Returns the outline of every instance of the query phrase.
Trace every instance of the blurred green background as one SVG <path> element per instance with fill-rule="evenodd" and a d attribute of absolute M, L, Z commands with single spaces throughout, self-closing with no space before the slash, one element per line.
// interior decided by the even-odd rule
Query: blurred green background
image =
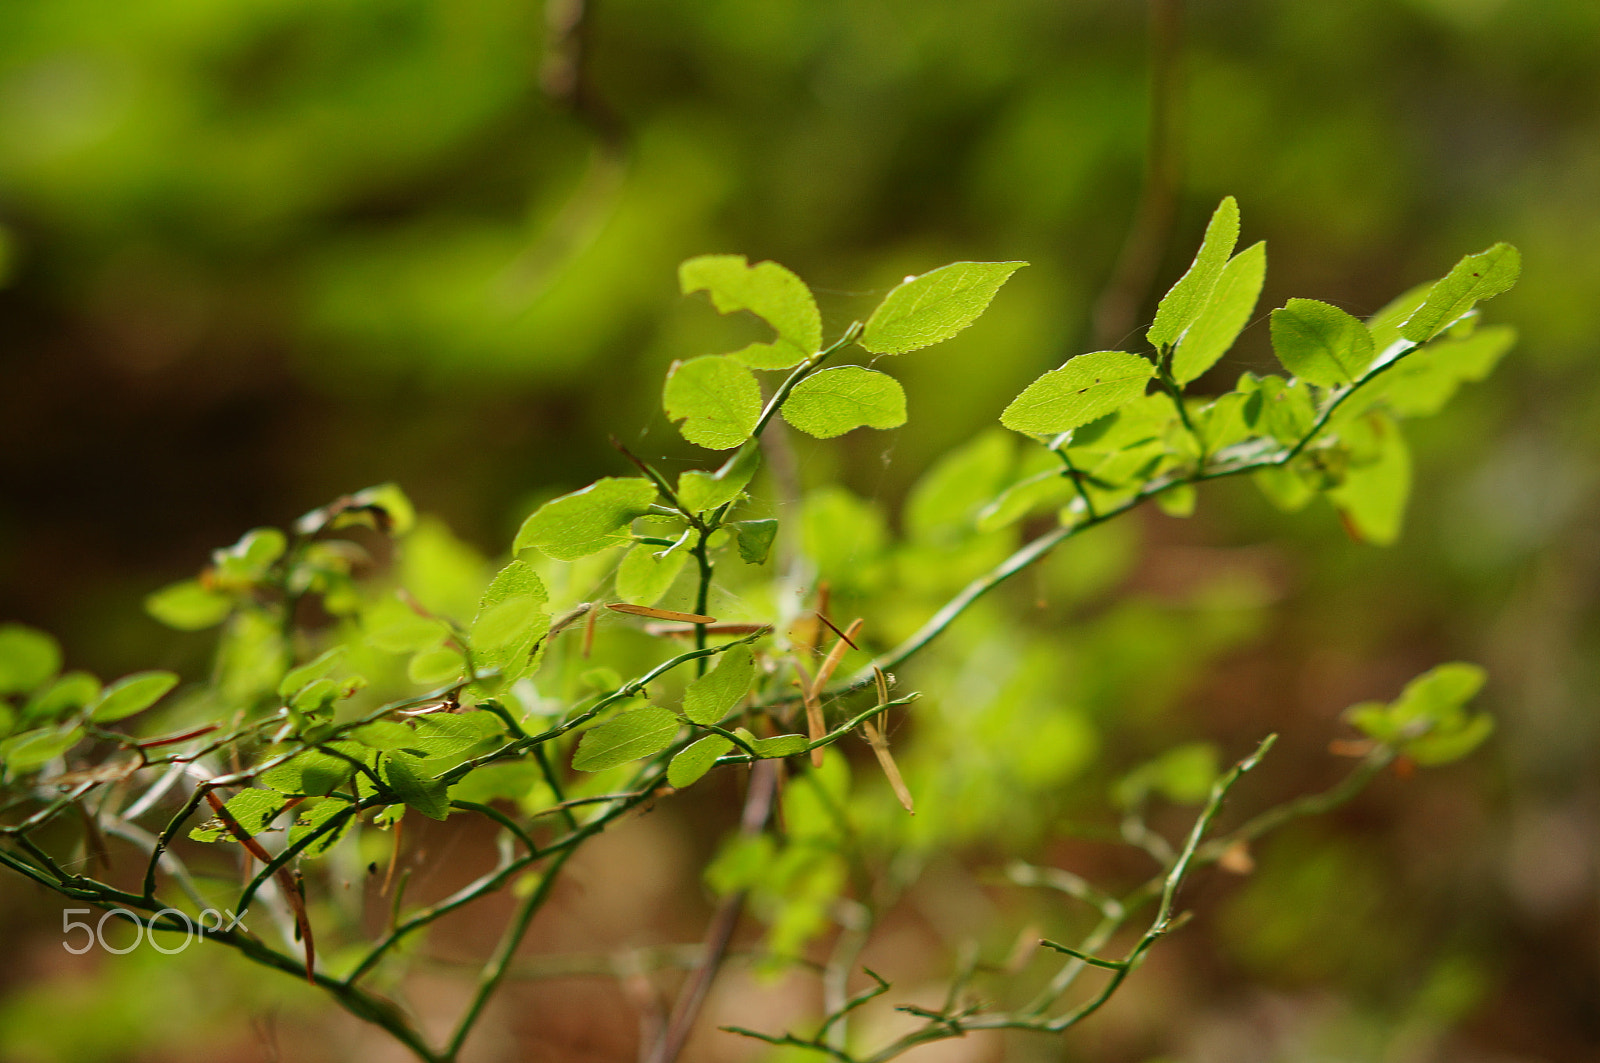
<path fill-rule="evenodd" d="M 933 459 L 987 425 L 1028 380 L 1096 342 L 1094 316 L 1138 211 L 1150 140 L 1152 9 L 1180 20 L 1172 85 L 1176 195 L 1140 312 L 1181 272 L 1217 199 L 1238 196 L 1246 242 L 1269 241 L 1263 310 L 1308 295 L 1362 314 L 1497 239 L 1521 246 L 1524 278 L 1487 316 L 1518 325 L 1523 341 L 1489 383 L 1467 389 L 1441 418 L 1411 426 L 1418 482 L 1404 540 L 1386 552 L 1348 542 L 1325 507 L 1286 518 L 1237 483 L 1205 492 L 1195 519 L 1147 519 L 1122 588 L 1158 603 L 1219 557 L 1269 571 L 1275 600 L 1248 641 L 1225 637 L 1153 695 L 1170 741 L 1286 733 L 1275 776 L 1286 794 L 1327 779 L 1338 710 L 1448 658 L 1487 664 L 1499 733 L 1483 753 L 1432 776 L 1389 780 L 1348 814 L 1268 843 L 1251 880 L 1209 888 L 1196 927 L 1127 1006 L 1052 1060 L 1591 1060 L 1600 1057 L 1600 780 L 1596 592 L 1600 576 L 1600 5 L 1591 0 L 1344 0 L 1335 3 L 950 0 L 589 0 L 5 0 L 0 28 L 0 616 L 57 632 L 73 665 L 105 674 L 198 660 L 195 637 L 176 637 L 141 615 L 143 595 L 202 566 L 208 549 L 368 484 L 391 479 L 491 556 L 538 499 L 621 469 L 608 432 L 673 468 L 692 456 L 658 411 L 659 383 L 670 359 L 721 350 L 755 328 L 676 295 L 676 262 L 709 251 L 783 261 L 818 289 L 830 332 L 863 314 L 901 277 L 957 259 L 1030 259 L 979 327 L 903 368 L 912 414 L 907 428 L 800 451 L 808 483 L 833 477 L 892 508 Z M 184 977 L 146 954 L 112 964 L 85 1005 L 63 973 L 17 948 L 0 970 L 7 1043 L 49 1059 L 223 1058 L 128 1005 L 118 1039 L 70 1036 L 62 1017 L 99 1016 L 150 978 Z M 57 903 L 6 882 L 0 939 L 53 948 Z M 1212 379 L 1273 364 L 1262 319 Z M 214 1000 L 242 1059 L 270 1058 Z"/>

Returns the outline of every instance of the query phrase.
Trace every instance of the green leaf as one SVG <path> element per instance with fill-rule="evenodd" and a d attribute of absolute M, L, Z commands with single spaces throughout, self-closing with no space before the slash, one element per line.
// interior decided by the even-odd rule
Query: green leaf
<path fill-rule="evenodd" d="M 1197 492 L 1193 484 L 1175 484 L 1155 496 L 1155 500 L 1158 507 L 1167 515 L 1178 518 L 1186 518 L 1192 516 L 1197 504 Z"/>
<path fill-rule="evenodd" d="M 1448 327 L 1477 303 L 1509 290 L 1518 281 L 1521 265 L 1520 253 L 1512 245 L 1501 242 L 1482 252 L 1465 257 L 1431 289 L 1425 301 L 1399 328 L 1403 338 L 1419 343 L 1426 342 Z"/>
<path fill-rule="evenodd" d="M 1049 435 L 1066 431 L 1092 422 L 1141 397 L 1148 381 L 1156 372 L 1149 360 L 1126 352 L 1102 351 L 1074 357 L 1057 369 L 1046 373 L 1029 385 L 1002 413 L 1001 423 L 1012 430 L 1033 435 Z"/>
<path fill-rule="evenodd" d="M 349 733 L 352 739 L 369 748 L 385 751 L 410 748 L 415 743 L 415 735 L 412 729 L 399 722 L 387 720 L 376 720 L 363 725 Z"/>
<path fill-rule="evenodd" d="M 1003 528 L 1039 509 L 1058 507 L 1068 502 L 1077 492 L 1061 468 L 1049 468 L 1029 476 L 1008 487 L 978 511 L 976 525 L 978 531 L 987 532 Z"/>
<path fill-rule="evenodd" d="M 906 422 L 906 399 L 901 384 L 888 375 L 858 366 L 842 366 L 813 374 L 797 384 L 781 408 L 782 415 L 792 426 L 817 438 L 832 438 L 863 426 L 886 429 L 898 427 Z"/>
<path fill-rule="evenodd" d="M 891 291 L 868 320 L 858 343 L 865 350 L 880 354 L 904 353 L 944 341 L 969 326 L 983 313 L 1006 280 L 1027 262 L 1012 261 L 1004 262 L 957 262 L 908 279 Z"/>
<path fill-rule="evenodd" d="M 224 811 L 247 835 L 254 836 L 263 832 L 283 809 L 286 803 L 282 794 L 263 789 L 248 788 L 240 791 L 227 800 L 223 806 Z M 235 836 L 224 824 L 223 819 L 219 816 L 190 831 L 188 836 L 194 840 L 208 842 L 233 840 Z"/>
<path fill-rule="evenodd" d="M 393 596 L 388 596 L 373 603 L 364 611 L 361 619 L 366 641 L 372 646 L 388 653 L 411 653 L 434 646 L 450 634 L 450 626 L 441 620 L 421 615 L 410 605 Z M 331 662 L 323 674 L 333 667 Z"/>
<path fill-rule="evenodd" d="M 1253 313 L 1263 284 L 1266 267 L 1266 247 L 1264 242 L 1258 242 L 1230 259 L 1221 272 L 1206 307 L 1177 341 L 1170 368 L 1173 379 L 1181 385 L 1191 382 L 1211 368 L 1233 344 Z"/>
<path fill-rule="evenodd" d="M 760 415 L 762 405 L 760 387 L 751 371 L 728 356 L 704 356 L 690 360 L 673 362 L 663 392 L 663 405 L 670 419 L 682 422 L 678 430 L 687 441 L 712 450 L 724 450 L 739 446 L 749 439 Z"/>
<path fill-rule="evenodd" d="M 749 742 L 759 757 L 770 759 L 779 759 L 804 753 L 810 743 L 807 736 L 799 734 L 786 734 L 754 739 Z"/>
<path fill-rule="evenodd" d="M 1516 342 L 1517 332 L 1514 327 L 1502 325 L 1483 328 L 1463 339 L 1439 339 L 1409 354 L 1398 364 L 1352 398 L 1365 401 L 1356 410 L 1380 403 L 1399 417 L 1431 416 L 1439 412 L 1464 382 L 1484 380 Z"/>
<path fill-rule="evenodd" d="M 1375 351 L 1371 333 L 1361 321 L 1332 305 L 1310 299 L 1291 299 L 1284 308 L 1273 311 L 1271 318 L 1271 338 L 1275 353 L 1282 364 L 1298 378 L 1323 387 L 1333 387 L 1350 382 L 1360 376 L 1372 362 Z"/>
<path fill-rule="evenodd" d="M 381 775 L 385 782 L 406 805 L 435 820 L 444 821 L 449 815 L 447 784 L 426 774 L 421 759 L 402 752 L 392 752 L 384 755 L 380 763 Z"/>
<path fill-rule="evenodd" d="M 820 349 L 822 325 L 819 312 L 809 288 L 795 274 L 775 262 L 763 261 L 751 266 L 743 255 L 706 255 L 686 260 L 679 268 L 680 287 L 685 296 L 699 290 L 708 291 L 717 310 L 724 314 L 747 309 L 766 321 L 778 335 L 772 343 L 753 344 L 730 355 L 751 367 L 765 369 L 781 369 L 796 365 Z"/>
<path fill-rule="evenodd" d="M 1376 350 L 1381 357 L 1398 343 L 1402 343 L 1407 347 L 1416 346 L 1411 341 L 1403 339 L 1400 330 L 1407 319 L 1421 307 L 1436 282 L 1428 281 L 1413 287 L 1395 298 L 1367 319 L 1367 327 L 1373 338 Z"/>
<path fill-rule="evenodd" d="M 20 774 L 30 772 L 59 757 L 73 747 L 82 737 L 83 732 L 81 726 L 74 726 L 62 731 L 47 728 L 29 731 L 13 737 L 0 744 L 0 760 L 11 773 Z"/>
<path fill-rule="evenodd" d="M 491 750 L 504 743 L 506 739 L 503 722 L 495 714 L 485 711 L 470 711 L 459 713 L 433 713 L 417 718 L 410 742 L 402 748 L 430 760 L 444 758 L 464 759 Z"/>
<path fill-rule="evenodd" d="M 146 613 L 162 623 L 177 630 L 194 631 L 212 627 L 228 617 L 235 602 L 230 595 L 206 588 L 197 580 L 190 579 L 174 583 L 147 596 L 144 603 Z"/>
<path fill-rule="evenodd" d="M 1472 717 L 1460 726 L 1449 730 L 1429 734 L 1408 743 L 1405 748 L 1406 754 L 1422 766 L 1437 766 L 1453 762 L 1467 756 L 1492 734 L 1495 728 L 1494 718 L 1481 713 Z"/>
<path fill-rule="evenodd" d="M 780 523 L 772 519 L 735 522 L 733 525 L 736 535 L 737 548 L 741 558 L 747 564 L 764 564 L 768 557 Z"/>
<path fill-rule="evenodd" d="M 61 652 L 55 639 L 46 633 L 18 624 L 0 625 L 0 694 L 30 692 L 55 676 L 61 664 Z"/>
<path fill-rule="evenodd" d="M 170 691 L 180 679 L 176 674 L 165 671 L 146 671 L 127 676 L 107 687 L 93 705 L 89 718 L 98 723 L 113 722 L 145 710 Z"/>
<path fill-rule="evenodd" d="M 335 799 L 307 803 L 298 807 L 298 814 L 289 832 L 288 841 L 291 846 L 307 836 L 313 834 L 350 805 L 346 802 Z M 314 841 L 301 852 L 305 857 L 312 857 L 322 855 L 335 845 L 345 834 L 354 818 L 346 818 L 343 824 Z"/>
<path fill-rule="evenodd" d="M 454 681 L 464 675 L 467 662 L 459 650 L 445 645 L 416 653 L 408 664 L 407 674 L 411 681 L 423 686 L 437 686 Z"/>
<path fill-rule="evenodd" d="M 285 762 L 263 772 L 256 779 L 261 785 L 284 794 L 326 795 L 348 780 L 356 768 L 349 761 L 311 748 Z M 363 749 L 354 743 L 331 743 L 330 748 L 338 748 L 352 756 L 363 758 Z"/>
<path fill-rule="evenodd" d="M 213 558 L 216 568 L 216 577 L 223 585 L 247 587 L 263 579 L 273 564 L 283 555 L 287 548 L 287 539 L 282 531 L 271 527 L 255 529 L 247 533 L 232 547 L 214 551 Z"/>
<path fill-rule="evenodd" d="M 1258 488 L 1276 508 L 1286 512 L 1295 512 L 1304 508 L 1316 495 L 1316 490 L 1305 481 L 1292 466 L 1267 466 L 1252 473 L 1252 479 Z"/>
<path fill-rule="evenodd" d="M 1351 535 L 1361 541 L 1381 546 L 1393 545 L 1400 533 L 1411 482 L 1411 466 L 1409 452 L 1398 426 L 1392 419 L 1378 415 L 1369 415 L 1379 449 L 1377 461 L 1352 467 L 1346 474 L 1342 483 L 1328 492 L 1328 497 L 1339 510 Z"/>
<path fill-rule="evenodd" d="M 752 652 L 747 645 L 738 645 L 724 652 L 714 668 L 688 685 L 684 693 L 683 708 L 685 716 L 692 722 L 703 725 L 716 724 L 734 708 L 748 694 L 755 677 L 755 665 Z"/>
<path fill-rule="evenodd" d="M 658 495 L 655 486 L 643 478 L 603 478 L 590 486 L 547 502 L 525 520 L 514 541 L 513 552 L 519 552 L 529 547 L 537 547 L 552 558 L 565 561 L 579 560 L 617 542 L 617 533 L 634 519 L 647 513 Z"/>
<path fill-rule="evenodd" d="M 678 789 L 686 788 L 704 776 L 721 756 L 734 747 L 728 738 L 718 734 L 711 734 L 693 743 L 675 756 L 668 767 L 668 783 Z"/>
<path fill-rule="evenodd" d="M 308 536 L 329 527 L 335 530 L 353 526 L 366 526 L 387 535 L 400 536 L 407 534 L 415 524 L 415 511 L 409 499 L 396 484 L 386 483 L 364 489 L 304 515 L 296 523 L 296 531 Z"/>
<path fill-rule="evenodd" d="M 658 559 L 661 548 L 648 544 L 640 544 L 633 547 L 624 558 L 618 569 L 616 577 L 616 592 L 624 602 L 647 606 L 654 605 L 669 589 L 681 571 L 687 559 L 686 550 L 675 550 Z"/>
<path fill-rule="evenodd" d="M 1421 720 L 1436 724 L 1451 722 L 1459 718 L 1463 709 L 1481 690 L 1487 679 L 1487 672 L 1483 667 L 1469 662 L 1449 662 L 1435 667 L 1410 680 L 1390 709 L 1395 719 L 1403 724 Z"/>
<path fill-rule="evenodd" d="M 651 706 L 620 714 L 583 734 L 572 762 L 574 769 L 589 772 L 595 772 L 618 766 L 659 752 L 671 744 L 681 726 L 678 717 L 667 709 Z"/>
<path fill-rule="evenodd" d="M 74 671 L 61 676 L 48 686 L 38 689 L 27 703 L 23 711 L 23 719 L 29 721 L 54 721 L 74 711 L 90 704 L 98 698 L 102 689 L 98 679 L 87 672 Z"/>
<path fill-rule="evenodd" d="M 482 670 L 497 669 L 500 678 L 490 684 L 502 686 L 518 679 L 529 670 L 535 648 L 548 630 L 551 619 L 545 609 L 548 599 L 545 587 L 532 566 L 520 560 L 513 560 L 495 576 L 480 602 L 469 636 L 475 667 Z"/>
<path fill-rule="evenodd" d="M 1190 267 L 1161 300 L 1155 319 L 1147 334 L 1148 341 L 1158 348 L 1176 343 L 1207 309 L 1224 268 L 1232 254 L 1238 238 L 1240 224 L 1239 211 L 1235 199 L 1230 195 L 1222 200 L 1209 222 L 1201 247 Z"/>
<path fill-rule="evenodd" d="M 913 539 L 928 542 L 952 543 L 973 531 L 978 512 L 1000 491 L 1013 464 L 1016 445 L 1015 437 L 992 428 L 940 459 L 913 486 L 905 507 L 905 522 Z"/>
<path fill-rule="evenodd" d="M 733 457 L 714 473 L 691 469 L 680 474 L 677 486 L 678 500 L 690 511 L 698 514 L 708 512 L 732 501 L 746 488 L 760 464 L 760 448 L 756 441 L 752 440 L 745 443 Z"/>
<path fill-rule="evenodd" d="M 1241 411 L 1245 422 L 1250 428 L 1262 428 L 1281 443 L 1292 446 L 1304 437 L 1314 422 L 1315 415 L 1309 390 L 1300 380 L 1286 381 L 1274 374 L 1258 379 L 1242 377 L 1239 390 L 1248 395 Z"/>
<path fill-rule="evenodd" d="M 325 677 L 342 661 L 347 651 L 347 646 L 340 645 L 332 648 L 306 664 L 297 667 L 288 672 L 279 684 L 277 692 L 280 697 L 288 697 L 312 681 Z"/>

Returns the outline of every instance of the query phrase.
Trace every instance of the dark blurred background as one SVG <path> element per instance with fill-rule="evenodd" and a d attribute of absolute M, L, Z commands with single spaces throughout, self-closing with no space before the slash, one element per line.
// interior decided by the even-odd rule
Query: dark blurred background
<path fill-rule="evenodd" d="M 1363 313 L 1500 238 L 1523 249 L 1523 282 L 1486 311 L 1523 337 L 1491 382 L 1466 389 L 1442 417 L 1410 426 L 1417 485 L 1403 542 L 1387 552 L 1348 542 L 1326 509 L 1282 516 L 1239 483 L 1206 492 L 1193 521 L 1150 518 L 1127 587 L 1154 595 L 1215 553 L 1263 549 L 1278 592 L 1265 630 L 1190 675 L 1172 695 L 1181 736 L 1284 730 L 1286 791 L 1330 777 L 1324 745 L 1340 710 L 1444 659 L 1484 662 L 1499 734 L 1470 761 L 1415 780 L 1389 780 L 1347 816 L 1270 842 L 1251 881 L 1217 888 L 1182 962 L 1140 973 L 1154 987 L 1068 1047 L 1014 1048 L 1018 1060 L 1600 1060 L 1596 607 L 1600 560 L 1600 5 L 1591 0 L 1160 0 L 855 0 L 451 0 L 10 0 L 0 5 L 0 616 L 56 632 L 72 665 L 106 674 L 196 658 L 197 636 L 175 636 L 141 615 L 143 595 L 202 566 L 210 548 L 369 484 L 392 479 L 483 553 L 499 554 L 534 500 L 620 468 L 608 431 L 671 463 L 684 455 L 656 404 L 669 359 L 723 349 L 741 327 L 676 294 L 675 263 L 703 251 L 736 251 L 784 262 L 817 288 L 830 331 L 861 315 L 900 277 L 957 259 L 1029 259 L 978 329 L 902 368 L 912 408 L 907 428 L 810 455 L 806 468 L 892 507 L 929 462 L 985 425 L 1036 374 L 1094 345 L 1107 290 L 1131 294 L 1141 315 L 1184 266 L 1217 199 L 1238 196 L 1246 241 L 1270 243 L 1263 311 L 1296 294 Z M 61 1035 L 65 991 L 33 967 L 4 983 L 0 1044 L 28 1059 L 152 1059 L 200 1049 L 159 1023 L 111 1044 Z M 1263 320 L 1202 387 L 1272 363 Z M 1001 1059 L 993 1046 L 934 1050 L 913 1059 Z M 19 896 L 17 903 L 53 926 L 55 905 Z M 1175 132 L 1152 139 L 1152 112 Z"/>

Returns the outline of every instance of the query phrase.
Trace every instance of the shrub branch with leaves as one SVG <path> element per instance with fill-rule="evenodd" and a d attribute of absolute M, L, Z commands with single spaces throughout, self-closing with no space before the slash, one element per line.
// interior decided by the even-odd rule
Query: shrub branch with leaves
<path fill-rule="evenodd" d="M 1212 829 L 1231 790 L 1272 746 L 1272 737 L 1225 772 L 1205 749 L 1181 748 L 1126 773 L 1115 790 L 1123 836 L 1158 865 L 1146 883 L 1113 896 L 1064 869 L 1015 862 L 1004 873 L 1012 886 L 1053 891 L 1097 918 L 1073 945 L 1047 939 L 1009 965 L 966 950 L 940 1007 L 899 1006 L 916 1024 L 883 1044 L 865 1044 L 851 1017 L 892 985 L 857 964 L 874 928 L 917 877 L 918 853 L 961 836 L 926 807 L 914 833 L 883 810 L 916 807 L 918 773 L 902 771 L 889 745 L 890 715 L 918 700 L 893 677 L 998 586 L 1072 539 L 1148 502 L 1187 516 L 1201 482 L 1247 474 L 1285 510 L 1326 496 L 1356 538 L 1383 545 L 1398 536 L 1411 472 L 1400 420 L 1436 413 L 1463 382 L 1482 379 L 1515 341 L 1511 328 L 1479 326 L 1477 305 L 1515 283 L 1518 252 L 1498 243 L 1362 321 L 1329 304 L 1300 298 L 1271 313 L 1271 345 L 1290 376 L 1244 374 L 1232 392 L 1200 399 L 1184 391 L 1218 362 L 1253 316 L 1267 266 L 1262 243 L 1235 253 L 1240 215 L 1231 197 L 1215 211 L 1193 264 L 1165 296 L 1146 335 L 1152 351 L 1083 353 L 1030 383 L 999 417 L 1028 447 L 988 434 L 943 461 L 912 491 L 905 542 L 893 543 L 863 503 L 830 484 L 801 500 L 802 534 L 780 536 L 772 502 L 753 486 L 773 417 L 817 439 L 904 424 L 908 400 L 882 360 L 940 343 L 974 323 L 1022 262 L 959 262 L 907 280 L 830 343 L 808 286 L 780 265 L 715 254 L 683 263 L 683 292 L 706 291 L 719 312 L 749 311 L 772 328 L 772 340 L 672 364 L 662 405 L 687 442 L 731 454 L 719 465 L 669 477 L 618 445 L 638 475 L 608 477 L 542 505 L 518 530 L 509 562 L 485 584 L 393 485 L 365 490 L 306 515 L 288 532 L 260 528 L 215 555 L 203 574 L 151 595 L 149 612 L 182 631 L 221 627 L 212 675 L 184 686 L 172 672 L 140 672 L 106 685 L 84 671 L 60 674 L 61 652 L 48 635 L 14 624 L 0 632 L 0 759 L 4 772 L 0 864 L 68 898 L 143 917 L 154 932 L 186 932 L 184 918 L 226 902 L 237 915 L 269 910 L 278 934 L 226 927 L 207 936 L 259 964 L 308 979 L 354 1016 L 382 1027 L 424 1061 L 453 1061 L 517 959 L 518 947 L 568 859 L 636 809 L 719 771 L 746 774 L 743 820 L 706 872 L 723 901 L 705 942 L 678 959 L 693 969 L 650 1059 L 676 1058 L 747 904 L 768 924 L 760 963 L 791 964 L 836 927 L 821 975 L 827 1011 L 809 1033 L 733 1032 L 846 1063 L 879 1063 L 925 1043 L 987 1028 L 1063 1032 L 1097 1010 L 1182 919 L 1178 895 L 1189 876 L 1287 821 L 1340 806 L 1397 758 L 1437 765 L 1470 753 L 1493 725 L 1466 707 L 1485 679 L 1475 665 L 1446 664 L 1414 680 L 1394 703 L 1353 706 L 1360 765 L 1333 789 L 1268 809 L 1221 834 Z M 519 902 L 446 1042 L 430 1044 L 400 998 L 417 932 L 482 898 L 509 888 Z M 431 905 L 407 904 L 405 876 L 392 877 L 407 817 L 489 819 L 503 835 L 496 867 Z M 339 846 L 389 858 L 386 925 L 374 936 L 359 910 L 330 901 L 324 863 Z M 888 790 L 851 782 L 848 758 L 823 752 L 853 734 L 865 739 Z M 1178 844 L 1148 826 L 1145 808 L 1156 797 L 1200 808 Z M 926 667 L 933 700 L 961 698 Z M 1040 955 L 1060 962 L 1041 978 L 1021 974 Z M 1105 952 L 1135 922 L 1143 928 L 1116 957 Z M 1070 996 L 1087 972 L 1104 976 L 1099 990 Z M 908 592 L 894 576 L 938 568 Z"/>

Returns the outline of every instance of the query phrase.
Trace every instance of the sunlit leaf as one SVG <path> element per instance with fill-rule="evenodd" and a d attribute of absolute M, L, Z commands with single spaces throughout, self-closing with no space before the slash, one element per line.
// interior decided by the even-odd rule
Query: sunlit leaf
<path fill-rule="evenodd" d="M 1161 300 L 1155 319 L 1147 333 L 1147 340 L 1157 348 L 1174 344 L 1208 307 L 1216 286 L 1237 242 L 1240 224 L 1239 211 L 1235 199 L 1230 196 L 1223 199 L 1209 221 L 1201 247 L 1190 267 Z"/>
<path fill-rule="evenodd" d="M 30 692 L 56 675 L 61 663 L 61 652 L 56 640 L 46 633 L 18 624 L 0 625 L 0 693 Z"/>
<path fill-rule="evenodd" d="M 1381 546 L 1392 545 L 1398 538 L 1402 525 L 1411 482 L 1411 465 L 1409 451 L 1398 426 L 1392 419 L 1371 415 L 1380 448 L 1377 461 L 1350 468 L 1341 484 L 1328 492 L 1328 497 L 1338 508 L 1352 534 L 1362 541 Z"/>
<path fill-rule="evenodd" d="M 1115 351 L 1101 351 L 1078 356 L 1035 380 L 1002 412 L 1001 421 L 1006 427 L 1025 434 L 1050 435 L 1085 425 L 1142 396 L 1148 381 L 1155 373 L 1155 368 L 1148 360 L 1133 354 Z"/>
<path fill-rule="evenodd" d="M 384 755 L 380 763 L 380 774 L 384 781 L 405 804 L 430 818 L 442 821 L 450 815 L 446 783 L 427 774 L 421 759 L 402 752 L 392 752 Z"/>
<path fill-rule="evenodd" d="M 688 470 L 679 475 L 677 490 L 679 500 L 690 512 L 699 513 L 707 512 L 732 501 L 745 489 L 760 464 L 760 450 L 758 444 L 753 441 L 745 443 L 736 454 L 714 473 L 697 470 Z"/>
<path fill-rule="evenodd" d="M 639 544 L 630 549 L 619 566 L 616 576 L 616 590 L 618 595 L 627 602 L 640 605 L 652 605 L 666 593 L 686 563 L 688 555 L 682 548 L 659 558 L 655 556 L 662 551 L 660 547 L 647 544 Z"/>
<path fill-rule="evenodd" d="M 762 405 L 760 387 L 751 371 L 728 356 L 704 356 L 675 363 L 669 372 L 663 393 L 663 407 L 672 421 L 681 421 L 679 431 L 687 441 L 713 450 L 724 450 L 739 446 L 749 438 L 759 418 Z"/>
<path fill-rule="evenodd" d="M 944 341 L 969 326 L 982 314 L 1006 280 L 1027 262 L 1010 261 L 1006 262 L 957 262 L 906 280 L 890 292 L 868 320 L 858 344 L 872 353 L 899 354 Z"/>
<path fill-rule="evenodd" d="M 1429 292 L 1424 302 L 1399 329 L 1404 338 L 1420 343 L 1433 338 L 1476 304 L 1509 290 L 1518 280 L 1521 266 L 1520 252 L 1512 245 L 1501 242 L 1480 253 L 1464 257 Z"/>
<path fill-rule="evenodd" d="M 753 368 L 778 369 L 794 366 L 817 351 L 821 344 L 821 318 L 810 289 L 795 274 L 775 262 L 763 261 L 750 266 L 744 255 L 706 255 L 686 260 L 679 268 L 680 287 L 685 295 L 701 290 L 709 291 L 714 307 L 723 314 L 747 309 L 766 321 L 778 335 L 773 342 L 753 344 L 730 355 Z"/>
<path fill-rule="evenodd" d="M 1320 386 L 1331 387 L 1351 382 L 1362 374 L 1373 361 L 1374 343 L 1368 328 L 1358 319 L 1330 304 L 1308 299 L 1290 299 L 1284 308 L 1273 311 L 1271 318 L 1271 337 L 1274 350 L 1280 362 L 1298 378 Z"/>
<path fill-rule="evenodd" d="M 832 438 L 862 426 L 880 429 L 896 428 L 906 422 L 906 400 L 904 390 L 895 379 L 885 374 L 858 366 L 844 366 L 812 374 L 797 385 L 782 406 L 783 418 L 796 428 L 818 438 Z"/>
<path fill-rule="evenodd" d="M 146 671 L 127 676 L 108 686 L 95 702 L 89 717 L 97 723 L 113 722 L 145 710 L 170 691 L 180 679 L 176 674 L 165 671 Z"/>
<path fill-rule="evenodd" d="M 1173 378 L 1180 385 L 1192 382 L 1212 367 L 1233 344 L 1253 313 L 1264 281 L 1266 266 L 1266 247 L 1264 242 L 1258 242 L 1233 257 L 1222 270 L 1205 308 L 1178 340 L 1173 353 L 1170 369 Z"/>
<path fill-rule="evenodd" d="M 203 586 L 199 581 L 191 579 L 177 582 L 151 594 L 145 600 L 146 613 L 162 623 L 177 630 L 194 631 L 211 627 L 226 619 L 235 604 L 232 596 Z"/>
<path fill-rule="evenodd" d="M 557 560 L 572 561 L 588 556 L 618 541 L 617 533 L 634 519 L 647 513 L 658 495 L 655 486 L 643 478 L 604 478 L 587 487 L 548 502 L 527 518 L 519 530 L 513 545 L 514 553 L 533 546 Z"/>

